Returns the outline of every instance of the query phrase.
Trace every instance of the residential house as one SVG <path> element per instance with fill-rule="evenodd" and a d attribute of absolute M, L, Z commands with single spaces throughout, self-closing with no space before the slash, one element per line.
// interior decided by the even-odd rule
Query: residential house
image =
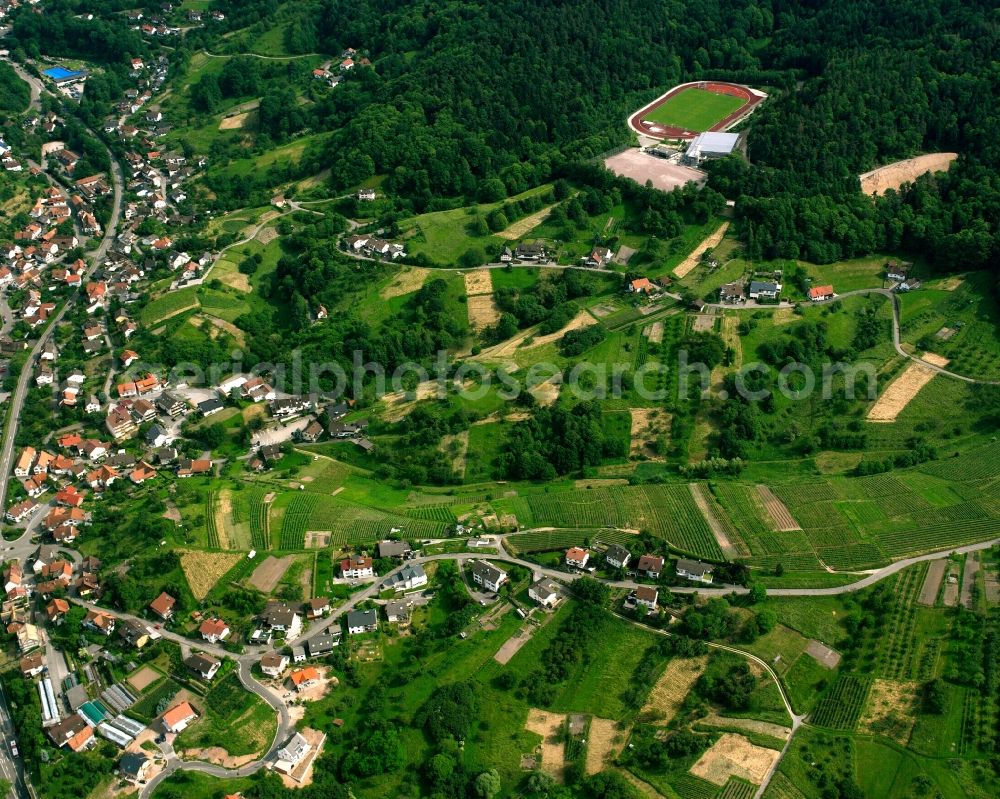
<path fill-rule="evenodd" d="M 337 646 L 339 646 L 341 637 L 341 631 L 337 629 L 313 637 L 307 643 L 309 656 L 315 658 L 327 655 Z"/>
<path fill-rule="evenodd" d="M 64 719 L 47 729 L 50 738 L 57 747 L 65 746 L 75 752 L 82 751 L 91 747 L 96 744 L 93 728 L 78 713 L 71 713 Z"/>
<path fill-rule="evenodd" d="M 324 617 L 330 611 L 331 607 L 329 599 L 325 597 L 317 597 L 312 599 L 308 603 L 308 608 L 307 615 L 309 619 L 314 620 Z"/>
<path fill-rule="evenodd" d="M 657 292 L 657 286 L 644 276 L 631 281 L 627 286 L 629 293 L 646 294 L 651 294 Z"/>
<path fill-rule="evenodd" d="M 774 281 L 755 281 L 750 281 L 749 290 L 749 298 L 755 300 L 776 300 L 780 295 L 782 288 L 782 284 Z"/>
<path fill-rule="evenodd" d="M 84 625 L 109 637 L 114 630 L 116 625 L 116 621 L 114 617 L 102 611 L 92 609 L 88 611 L 83 623 Z"/>
<path fill-rule="evenodd" d="M 407 601 L 391 600 L 385 604 L 385 612 L 387 621 L 391 623 L 395 623 L 403 625 L 408 625 L 410 621 L 410 610 L 412 603 Z"/>
<path fill-rule="evenodd" d="M 20 671 L 25 678 L 31 678 L 43 672 L 46 667 L 42 652 L 35 652 L 20 659 L 19 664 Z"/>
<path fill-rule="evenodd" d="M 367 610 L 355 610 L 348 613 L 347 618 L 347 625 L 349 634 L 360 634 L 377 630 L 378 623 L 377 616 L 377 611 L 373 609 Z"/>
<path fill-rule="evenodd" d="M 320 677 L 318 670 L 314 667 L 309 666 L 296 670 L 291 673 L 289 679 L 297 692 L 305 691 L 319 683 Z"/>
<path fill-rule="evenodd" d="M 177 478 L 186 478 L 191 476 L 209 474 L 212 470 L 212 461 L 207 459 L 182 459 L 179 463 L 177 473 Z"/>
<path fill-rule="evenodd" d="M 586 567 L 590 554 L 587 550 L 579 547 L 573 547 L 568 550 L 566 554 L 566 564 L 573 568 L 583 569 Z"/>
<path fill-rule="evenodd" d="M 141 649 L 150 641 L 149 631 L 147 627 L 137 620 L 127 619 L 122 622 L 119 627 L 119 636 L 126 644 L 137 649 Z"/>
<path fill-rule="evenodd" d="M 288 742 L 276 753 L 274 765 L 275 770 L 285 774 L 291 774 L 295 769 L 306 757 L 312 748 L 304 736 L 300 732 L 295 732 Z"/>
<path fill-rule="evenodd" d="M 631 557 L 631 553 L 623 547 L 617 544 L 612 544 L 607 547 L 605 554 L 605 560 L 612 568 L 625 568 Z"/>
<path fill-rule="evenodd" d="M 537 242 L 533 244 L 519 244 L 515 249 L 514 258 L 523 261 L 537 261 L 544 260 L 546 256 L 545 246 Z"/>
<path fill-rule="evenodd" d="M 223 641 L 230 633 L 230 628 L 221 618 L 204 620 L 198 629 L 203 639 L 213 644 Z"/>
<path fill-rule="evenodd" d="M 278 679 L 289 665 L 289 658 L 285 655 L 272 652 L 261 657 L 260 664 L 261 671 L 266 675 Z"/>
<path fill-rule="evenodd" d="M 428 580 L 427 575 L 420 564 L 412 563 L 408 563 L 402 567 L 399 571 L 391 575 L 383 584 L 383 589 L 388 590 L 403 591 L 416 589 L 428 585 Z"/>
<path fill-rule="evenodd" d="M 119 773 L 124 779 L 133 783 L 145 783 L 150 769 L 154 762 L 144 753 L 140 751 L 138 752 L 127 752 L 123 754 L 119 761 L 118 766 Z"/>
<path fill-rule="evenodd" d="M 403 559 L 413 551 L 410 545 L 407 541 L 391 541 L 387 540 L 378 542 L 378 554 L 379 558 L 396 558 Z"/>
<path fill-rule="evenodd" d="M 184 730 L 193 720 L 197 718 L 197 714 L 189 703 L 185 701 L 167 710 L 162 717 L 162 723 L 166 732 L 171 733 L 178 733 Z"/>
<path fill-rule="evenodd" d="M 198 403 L 197 408 L 203 417 L 208 417 L 220 411 L 225 407 L 222 401 L 216 398 L 212 398 Z"/>
<path fill-rule="evenodd" d="M 534 583 L 530 586 L 528 591 L 529 597 L 543 607 L 552 607 L 558 602 L 560 595 L 557 582 L 548 578 L 544 578 Z"/>
<path fill-rule="evenodd" d="M 663 557 L 649 554 L 646 554 L 640 557 L 637 566 L 637 570 L 639 574 L 655 579 L 660 577 L 665 561 Z"/>
<path fill-rule="evenodd" d="M 164 592 L 149 604 L 150 609 L 160 618 L 165 621 L 170 620 L 173 616 L 176 599 Z"/>
<path fill-rule="evenodd" d="M 372 560 L 370 557 L 358 555 L 353 555 L 341 561 L 340 566 L 342 577 L 349 579 L 358 579 L 371 578 L 375 577 Z"/>
<path fill-rule="evenodd" d="M 609 248 L 603 247 L 594 247 L 586 260 L 586 264 L 591 266 L 602 267 L 606 265 L 611 259 L 613 254 Z"/>
<path fill-rule="evenodd" d="M 636 603 L 645 607 L 651 610 L 655 610 L 657 606 L 658 594 L 658 589 L 651 586 L 639 586 L 635 592 L 635 597 Z"/>
<path fill-rule="evenodd" d="M 51 624 L 58 625 L 64 621 L 65 615 L 70 610 L 70 605 L 65 599 L 59 598 L 55 598 L 50 601 L 46 607 L 46 617 Z"/>
<path fill-rule="evenodd" d="M 820 302 L 829 300 L 834 298 L 835 294 L 832 285 L 825 285 L 821 286 L 811 287 L 809 290 L 809 299 L 814 302 Z"/>
<path fill-rule="evenodd" d="M 481 560 L 477 560 L 472 567 L 473 582 L 477 585 L 482 586 L 485 590 L 496 594 L 500 589 L 501 585 L 507 580 L 507 573 L 486 561 Z"/>
<path fill-rule="evenodd" d="M 686 559 L 679 559 L 676 564 L 676 572 L 677 576 L 690 580 L 708 584 L 712 583 L 714 567 L 699 561 Z"/>
<path fill-rule="evenodd" d="M 287 641 L 295 638 L 301 633 L 302 625 L 302 620 L 297 608 L 286 602 L 272 602 L 267 605 L 262 618 L 269 631 L 283 633 Z"/>
<path fill-rule="evenodd" d="M 199 653 L 194 653 L 184 660 L 185 665 L 202 679 L 206 681 L 210 681 L 215 676 L 222 664 L 220 660 L 207 654 Z"/>
<path fill-rule="evenodd" d="M 885 267 L 886 271 L 886 277 L 890 280 L 902 283 L 907 281 L 911 274 L 912 263 L 904 262 L 897 262 L 893 260 L 886 263 Z"/>
<path fill-rule="evenodd" d="M 743 304 L 746 300 L 744 284 L 741 280 L 725 284 L 720 289 L 720 303 L 727 304 Z"/>

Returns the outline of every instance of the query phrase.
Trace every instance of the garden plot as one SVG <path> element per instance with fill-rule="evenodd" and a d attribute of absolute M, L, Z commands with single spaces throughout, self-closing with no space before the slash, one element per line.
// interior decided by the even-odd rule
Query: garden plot
<path fill-rule="evenodd" d="M 332 533 L 328 531 L 306 531 L 305 535 L 304 544 L 304 549 L 322 549 L 330 546 Z"/>
<path fill-rule="evenodd" d="M 566 714 L 552 713 L 532 708 L 529 712 L 525 725 L 526 729 L 542 736 L 541 749 L 541 770 L 549 774 L 558 781 L 562 781 L 565 762 L 565 745 L 563 736 Z"/>
<path fill-rule="evenodd" d="M 692 658 L 676 658 L 670 661 L 665 670 L 650 693 L 640 715 L 651 719 L 656 726 L 666 726 L 673 719 L 692 687 L 704 671 L 708 660 L 707 656 Z"/>
<path fill-rule="evenodd" d="M 255 569 L 247 583 L 264 593 L 270 593 L 275 587 L 296 558 L 293 554 L 280 558 L 269 556 Z"/>
<path fill-rule="evenodd" d="M 948 607 L 953 607 L 957 604 L 959 596 L 958 569 L 958 565 L 949 561 L 947 573 L 945 588 L 943 598 L 943 604 Z"/>
<path fill-rule="evenodd" d="M 776 531 L 785 532 L 799 531 L 803 530 L 783 502 L 765 485 L 756 485 L 756 492 L 773 524 Z"/>
<path fill-rule="evenodd" d="M 240 553 L 187 551 L 180 554 L 180 563 L 186 579 L 196 600 L 200 601 L 204 599 L 215 585 L 242 557 Z"/>
<path fill-rule="evenodd" d="M 664 333 L 664 325 L 662 321 L 658 321 L 644 327 L 642 335 L 647 338 L 650 343 L 659 344 L 662 342 Z"/>
<path fill-rule="evenodd" d="M 934 606 L 939 592 L 941 583 L 944 576 L 947 565 L 947 561 L 943 560 L 936 560 L 929 565 L 921 591 L 918 600 L 919 604 L 927 606 Z"/>
<path fill-rule="evenodd" d="M 706 314 L 695 315 L 692 324 L 692 332 L 710 332 L 714 330 L 715 321 L 716 317 L 714 315 Z"/>
<path fill-rule="evenodd" d="M 127 682 L 137 693 L 141 693 L 147 688 L 161 678 L 162 674 L 149 666 L 143 666 L 127 678 Z"/>
<path fill-rule="evenodd" d="M 744 736 L 732 733 L 724 733 L 698 760 L 688 772 L 721 787 L 733 776 L 739 777 L 760 785 L 781 755 L 778 751 L 754 745 Z"/>

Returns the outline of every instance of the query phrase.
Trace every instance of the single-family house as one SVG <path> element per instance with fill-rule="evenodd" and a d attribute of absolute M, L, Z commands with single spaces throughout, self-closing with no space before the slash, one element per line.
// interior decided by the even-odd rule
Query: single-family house
<path fill-rule="evenodd" d="M 566 554 L 566 565 L 572 568 L 583 569 L 586 567 L 590 554 L 586 549 L 578 547 L 571 547 Z"/>
<path fill-rule="evenodd" d="M 347 618 L 347 625 L 349 634 L 360 634 L 377 630 L 378 624 L 377 611 L 373 609 L 367 610 L 355 610 L 348 613 Z"/>
<path fill-rule="evenodd" d="M 500 589 L 501 585 L 507 580 L 507 573 L 486 561 L 481 560 L 477 560 L 472 567 L 473 582 L 477 585 L 481 586 L 486 590 L 493 593 L 497 593 Z"/>
<path fill-rule="evenodd" d="M 557 603 L 560 596 L 557 583 L 553 580 L 544 578 L 532 584 L 529 588 L 528 594 L 531 599 L 544 607 L 552 607 Z"/>
<path fill-rule="evenodd" d="M 699 561 L 686 559 L 679 559 L 676 564 L 676 572 L 677 576 L 690 580 L 708 584 L 712 583 L 714 567 Z"/>

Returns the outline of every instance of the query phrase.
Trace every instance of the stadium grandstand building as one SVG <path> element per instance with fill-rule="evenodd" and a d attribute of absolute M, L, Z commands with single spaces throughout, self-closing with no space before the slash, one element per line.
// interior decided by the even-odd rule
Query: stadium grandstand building
<path fill-rule="evenodd" d="M 704 132 L 695 137 L 688 146 L 684 156 L 685 164 L 696 165 L 705 160 L 725 157 L 736 151 L 742 144 L 742 134 L 722 132 Z"/>

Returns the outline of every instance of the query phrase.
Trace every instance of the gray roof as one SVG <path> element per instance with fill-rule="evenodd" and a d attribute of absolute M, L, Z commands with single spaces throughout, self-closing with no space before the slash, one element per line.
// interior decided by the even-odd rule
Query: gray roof
<path fill-rule="evenodd" d="M 770 281 L 752 281 L 750 284 L 750 292 L 753 293 L 761 291 L 776 292 L 779 290 L 778 284 Z"/>
<path fill-rule="evenodd" d="M 348 613 L 347 622 L 349 628 L 360 627 L 365 627 L 373 625 L 377 623 L 377 612 L 373 609 L 361 611 L 357 610 Z"/>
<path fill-rule="evenodd" d="M 389 601 L 385 606 L 386 614 L 387 618 L 395 616 L 400 616 L 409 617 L 409 610 L 410 604 L 402 601 Z"/>
<path fill-rule="evenodd" d="M 411 551 L 409 543 L 405 541 L 382 541 L 378 543 L 378 549 L 379 557 L 400 557 Z"/>
<path fill-rule="evenodd" d="M 334 637 L 328 633 L 316 636 L 308 641 L 307 644 L 310 657 L 315 657 L 330 652 L 336 646 Z"/>
<path fill-rule="evenodd" d="M 630 552 L 623 547 L 617 544 L 610 544 L 607 548 L 606 553 L 606 557 L 619 562 L 623 561 L 626 557 L 630 557 Z"/>
<path fill-rule="evenodd" d="M 119 763 L 119 768 L 124 775 L 130 777 L 136 778 L 149 759 L 145 754 L 141 753 L 126 753 L 121 756 Z"/>
<path fill-rule="evenodd" d="M 474 575 L 478 575 L 482 579 L 492 583 L 496 582 L 500 577 L 507 574 L 486 561 L 476 561 L 472 569 Z"/>
<path fill-rule="evenodd" d="M 676 566 L 677 571 L 683 571 L 689 575 L 702 576 L 713 572 L 714 566 L 699 561 L 686 559 L 678 559 Z"/>
<path fill-rule="evenodd" d="M 695 147 L 703 153 L 724 154 L 730 154 L 736 146 L 739 140 L 739 133 L 713 132 L 705 132 L 698 135 L 691 143 L 690 147 Z"/>
<path fill-rule="evenodd" d="M 557 584 L 552 579 L 544 578 L 532 584 L 530 589 L 535 595 L 544 599 L 558 594 Z"/>

